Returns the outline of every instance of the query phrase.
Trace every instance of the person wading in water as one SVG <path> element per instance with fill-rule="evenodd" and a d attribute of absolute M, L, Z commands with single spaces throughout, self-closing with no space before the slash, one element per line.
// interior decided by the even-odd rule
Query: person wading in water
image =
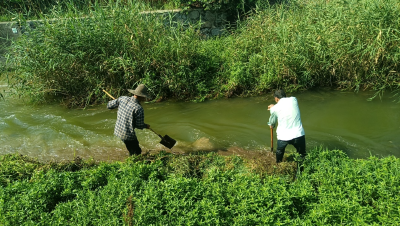
<path fill-rule="evenodd" d="M 278 122 L 278 126 L 276 131 L 277 135 L 277 141 L 276 162 L 278 163 L 282 162 L 286 146 L 290 144 L 294 146 L 300 155 L 303 160 L 306 155 L 306 148 L 305 133 L 302 124 L 297 99 L 294 97 L 286 97 L 284 90 L 276 90 L 274 94 L 274 99 L 277 104 L 272 104 L 268 106 L 268 110 L 270 110 L 270 116 L 268 124 L 270 128 L 274 128 Z M 304 167 L 300 167 L 300 171 L 302 171 Z"/>
<path fill-rule="evenodd" d="M 106 108 L 111 109 L 118 108 L 116 125 L 115 126 L 114 134 L 122 140 L 125 144 L 128 150 L 130 155 L 141 155 L 141 149 L 138 140 L 135 133 L 135 128 L 139 129 L 150 128 L 150 125 L 144 123 L 144 111 L 140 103 L 141 101 L 145 101 L 147 99 L 151 99 L 147 92 L 147 88 L 145 85 L 141 84 L 134 90 L 128 89 L 128 91 L 134 95 L 132 97 L 122 96 L 116 99 L 109 101 Z"/>

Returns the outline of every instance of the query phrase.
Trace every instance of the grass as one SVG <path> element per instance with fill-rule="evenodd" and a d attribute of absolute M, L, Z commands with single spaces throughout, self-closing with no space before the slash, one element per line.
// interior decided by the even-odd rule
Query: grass
<path fill-rule="evenodd" d="M 272 172 L 266 174 L 256 170 L 250 160 L 234 156 L 226 157 L 211 153 L 184 156 L 168 154 L 164 152 L 150 156 L 130 157 L 125 162 L 103 163 L 96 163 L 78 158 L 71 162 L 57 163 L 39 163 L 26 157 L 17 155 L 5 155 L 0 158 L 0 223 L 7 225 L 60 225 L 163 225 L 167 224 L 176 225 L 253 225 L 257 224 L 266 225 L 284 224 L 289 225 L 326 225 L 349 224 L 376 225 L 394 225 L 399 221 L 400 213 L 398 209 L 400 202 L 398 191 L 400 184 L 400 160 L 394 157 L 359 159 L 349 159 L 342 151 L 317 148 L 310 151 L 305 163 L 305 170 L 297 180 L 293 180 L 293 171 Z M 285 166 L 276 164 L 277 169 Z"/>
<path fill-rule="evenodd" d="M 28 96 L 35 102 L 45 102 L 56 97 L 67 106 L 82 106 L 104 102 L 108 97 L 100 90 L 105 89 L 116 96 L 128 94 L 126 89 L 134 89 L 140 83 L 146 84 L 157 101 L 169 98 L 200 101 L 214 98 L 263 94 L 278 88 L 284 88 L 288 91 L 304 90 L 316 87 L 328 87 L 350 90 L 375 90 L 378 96 L 386 91 L 398 92 L 400 87 L 399 66 L 399 25 L 400 7 L 395 0 L 384 1 L 374 0 L 327 1 L 316 0 L 312 1 L 293 1 L 286 3 L 260 6 L 246 20 L 239 23 L 239 28 L 226 36 L 205 39 L 198 33 L 199 23 L 188 26 L 177 24 L 172 15 L 165 20 L 154 15 L 142 15 L 140 4 L 93 6 L 89 19 L 77 19 L 85 15 L 72 6 L 64 13 L 53 11 L 51 18 L 68 18 L 55 21 L 45 20 L 44 24 L 17 41 L 10 51 L 9 67 L 14 68 L 15 74 L 13 86 L 19 94 Z"/>
<path fill-rule="evenodd" d="M 55 10 L 61 13 L 68 12 L 68 8 L 72 7 L 82 12 L 88 12 L 97 5 L 105 6 L 114 4 L 119 5 L 129 4 L 130 1 L 106 0 L 74 0 L 62 1 L 62 2 L 54 0 L 32 0 L 28 1 L 16 0 L 9 0 L 8 2 L 0 3 L 0 22 L 34 20 L 42 18 L 44 16 L 51 17 L 55 15 L 51 12 Z M 179 8 L 180 2 L 177 0 L 139 0 L 135 2 L 141 5 L 144 10 L 162 10 Z M 53 17 L 57 19 L 59 17 Z"/>

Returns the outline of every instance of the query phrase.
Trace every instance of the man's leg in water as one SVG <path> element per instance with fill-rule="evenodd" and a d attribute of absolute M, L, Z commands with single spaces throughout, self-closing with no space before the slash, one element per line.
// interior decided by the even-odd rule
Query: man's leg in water
<path fill-rule="evenodd" d="M 297 152 L 299 153 L 301 157 L 301 162 L 302 160 L 303 161 L 306 155 L 306 144 L 305 137 L 303 134 L 303 136 L 293 139 L 292 145 L 296 148 Z M 300 164 L 301 164 L 300 168 L 300 172 L 303 172 L 304 168 L 303 163 L 302 165 L 302 161 Z"/>
<path fill-rule="evenodd" d="M 127 149 L 128 149 L 130 156 L 135 155 L 140 155 L 141 153 L 141 149 L 139 145 L 139 143 L 137 139 L 137 138 L 133 140 L 123 140 L 123 141 L 125 144 Z"/>
<path fill-rule="evenodd" d="M 277 164 L 278 163 L 282 162 L 285 151 L 286 146 L 289 144 L 288 141 L 278 140 L 277 143 L 276 160 Z"/>

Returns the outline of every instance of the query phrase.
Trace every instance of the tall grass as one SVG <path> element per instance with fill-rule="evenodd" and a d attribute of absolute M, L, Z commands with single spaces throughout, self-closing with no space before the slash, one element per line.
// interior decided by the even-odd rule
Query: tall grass
<path fill-rule="evenodd" d="M 399 27 L 400 7 L 397 1 L 364 0 L 300 1 L 278 4 L 261 6 L 245 21 L 240 23 L 239 29 L 226 36 L 205 39 L 198 33 L 199 23 L 190 26 L 177 24 L 173 17 L 165 20 L 155 15 L 140 15 L 141 6 L 135 3 L 127 5 L 111 4 L 105 6 L 95 5 L 89 19 L 79 19 L 82 15 L 71 5 L 67 14 L 60 12 L 58 21 L 48 21 L 19 40 L 13 47 L 9 63 L 16 67 L 14 82 L 14 87 L 22 94 L 26 94 L 37 101 L 46 101 L 50 97 L 59 96 L 68 106 L 85 105 L 103 101 L 107 98 L 101 91 L 104 87 L 116 95 L 126 94 L 126 88 L 133 88 L 140 83 L 147 84 L 157 100 L 168 98 L 199 100 L 224 96 L 241 95 L 255 95 L 268 92 L 279 87 L 292 91 L 324 86 L 357 91 L 371 89 L 381 92 L 388 90 L 400 90 L 399 64 Z"/>
<path fill-rule="evenodd" d="M 163 153 L 153 156 L 129 157 L 126 162 L 104 163 L 95 164 L 77 159 L 69 163 L 55 164 L 38 163 L 23 156 L 9 155 L 0 157 L 0 223 L 6 225 L 169 225 L 337 225 L 396 225 L 400 219 L 398 190 L 400 185 L 400 160 L 394 157 L 379 158 L 373 157 L 363 160 L 350 159 L 341 151 L 330 151 L 320 148 L 310 150 L 305 163 L 305 171 L 293 182 L 292 175 L 282 174 L 260 174 L 252 171 L 246 160 L 239 157 L 223 157 L 216 154 L 179 156 Z"/>
<path fill-rule="evenodd" d="M 178 91 L 173 95 L 180 96 L 198 94 L 197 86 L 201 88 L 204 84 L 195 79 L 203 76 L 207 71 L 208 64 L 212 68 L 214 63 L 200 52 L 198 47 L 201 43 L 200 38 L 195 30 L 190 28 L 184 31 L 181 25 L 170 28 L 164 25 L 164 19 L 151 14 L 144 15 L 140 13 L 140 5 L 134 4 L 129 7 L 116 6 L 98 7 L 89 18 L 82 19 L 72 7 L 67 19 L 46 22 L 43 26 L 31 32 L 29 36 L 25 36 L 17 41 L 21 44 L 15 46 L 17 70 L 26 72 L 14 78 L 18 90 L 23 90 L 39 100 L 43 99 L 45 94 L 49 93 L 63 96 L 70 106 L 91 103 L 102 97 L 100 90 L 105 88 L 114 93 L 134 87 L 138 82 L 144 82 L 148 84 L 156 95 L 162 90 L 162 97 L 169 89 Z"/>
<path fill-rule="evenodd" d="M 346 1 L 335 0 L 331 1 L 318 0 L 316 1 L 296 1 L 257 11 L 254 16 L 247 20 L 237 34 L 229 39 L 227 46 L 230 57 L 226 58 L 228 71 L 229 86 L 245 90 L 250 90 L 254 88 L 260 91 L 279 86 L 296 89 L 306 89 L 318 86 L 327 86 L 355 90 L 368 89 L 381 90 L 387 88 L 398 89 L 400 80 L 399 73 L 399 27 L 400 6 L 397 1 L 354 0 Z"/>
<path fill-rule="evenodd" d="M 76 9 L 82 12 L 86 12 L 92 10 L 93 5 L 99 4 L 104 6 L 110 4 L 116 4 L 127 5 L 131 4 L 132 0 L 69 0 L 65 1 L 51 0 L 31 0 L 27 1 L 23 0 L 8 0 L 0 2 L 0 21 L 9 21 L 28 20 L 37 19 L 45 15 L 52 16 L 52 10 L 57 9 L 61 9 L 62 12 L 67 11 L 71 5 Z M 179 0 L 136 0 L 137 4 L 141 4 L 147 9 L 170 9 L 177 8 L 180 4 Z"/>

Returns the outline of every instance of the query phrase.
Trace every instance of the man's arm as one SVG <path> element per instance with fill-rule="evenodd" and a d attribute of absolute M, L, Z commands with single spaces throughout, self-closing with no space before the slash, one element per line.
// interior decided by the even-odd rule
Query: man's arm
<path fill-rule="evenodd" d="M 149 128 L 150 126 L 144 123 L 144 113 L 143 109 L 141 109 L 136 111 L 136 114 L 134 118 L 135 119 L 135 123 L 134 127 L 138 129 L 140 129 Z"/>
<path fill-rule="evenodd" d="M 277 116 L 275 112 L 273 111 L 271 111 L 271 113 L 268 124 L 270 127 L 271 128 L 275 128 L 277 121 Z"/>
<path fill-rule="evenodd" d="M 119 105 L 119 98 L 112 100 L 108 102 L 107 107 L 109 109 L 113 109 L 118 107 Z"/>
<path fill-rule="evenodd" d="M 268 110 L 269 110 L 276 105 L 272 104 L 271 104 L 268 106 Z"/>

